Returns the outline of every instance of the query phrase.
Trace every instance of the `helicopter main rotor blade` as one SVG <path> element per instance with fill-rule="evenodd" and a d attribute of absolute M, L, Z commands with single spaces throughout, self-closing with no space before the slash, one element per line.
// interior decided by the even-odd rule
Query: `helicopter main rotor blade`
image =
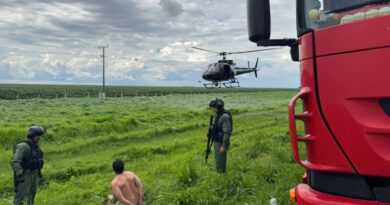
<path fill-rule="evenodd" d="M 219 54 L 221 53 L 219 52 L 218 52 L 206 49 L 196 47 L 192 47 L 193 49 L 197 49 L 200 50 L 214 53 Z"/>
<path fill-rule="evenodd" d="M 235 54 L 249 53 L 254 52 L 259 52 L 271 50 L 280 49 L 282 48 L 267 48 L 269 49 L 264 49 L 252 50 L 248 51 L 234 52 L 229 52 L 227 53 L 228 55 Z"/>
<path fill-rule="evenodd" d="M 219 56 L 220 55 L 211 55 L 213 56 L 208 56 L 196 58 L 197 59 L 206 59 L 215 58 Z"/>

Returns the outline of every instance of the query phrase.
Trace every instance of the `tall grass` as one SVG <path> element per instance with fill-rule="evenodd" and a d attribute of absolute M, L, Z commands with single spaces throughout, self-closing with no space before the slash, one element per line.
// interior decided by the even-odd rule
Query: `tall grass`
<path fill-rule="evenodd" d="M 0 101 L 1 118 L 0 141 L 0 204 L 9 204 L 12 199 L 12 174 L 9 163 L 12 153 L 13 144 L 23 139 L 27 127 L 33 124 L 47 126 L 48 132 L 41 144 L 46 154 L 46 163 L 43 172 L 46 182 L 37 195 L 37 204 L 102 204 L 105 198 L 110 192 L 110 180 L 115 176 L 111 170 L 111 162 L 118 158 L 125 160 L 126 168 L 140 176 L 146 187 L 146 204 L 268 204 L 270 197 L 278 198 L 278 204 L 290 204 L 287 191 L 298 182 L 303 172 L 293 161 L 290 152 L 287 125 L 286 106 L 293 92 L 285 91 L 272 92 L 235 93 L 184 95 L 126 98 L 112 98 L 101 100 L 89 98 L 77 99 Z M 228 172 L 226 176 L 215 174 L 212 155 L 208 164 L 204 163 L 207 123 L 210 112 L 207 108 L 208 101 L 216 97 L 221 97 L 225 99 L 227 106 L 234 114 L 234 133 L 232 137 L 232 145 L 228 155 Z"/>

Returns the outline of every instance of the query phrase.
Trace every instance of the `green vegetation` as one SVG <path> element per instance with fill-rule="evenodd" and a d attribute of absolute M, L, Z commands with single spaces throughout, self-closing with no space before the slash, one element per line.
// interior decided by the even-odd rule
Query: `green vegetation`
<path fill-rule="evenodd" d="M 102 86 L 69 85 L 22 85 L 0 84 L 0 99 L 12 100 L 19 99 L 30 99 L 35 98 L 48 99 L 63 98 L 98 97 L 99 93 L 102 89 Z M 260 91 L 259 89 L 251 88 L 227 89 L 206 89 L 202 87 L 136 87 L 114 86 L 106 86 L 106 97 L 152 96 L 163 96 L 173 94 L 195 94 L 218 93 L 252 92 Z M 262 91 L 274 91 L 277 89 L 262 89 Z M 284 89 L 288 91 L 292 89 Z"/>
<path fill-rule="evenodd" d="M 289 142 L 287 118 L 287 103 L 295 91 L 263 91 L 237 92 L 232 93 L 210 93 L 191 95 L 178 94 L 162 96 L 148 96 L 98 99 L 94 98 L 75 98 L 46 100 L 40 99 L 0 101 L 0 145 L 0 204 L 9 204 L 13 196 L 13 188 L 12 173 L 9 162 L 12 156 L 12 148 L 15 143 L 24 139 L 27 128 L 33 124 L 44 126 L 49 130 L 41 144 L 46 157 L 45 167 L 43 171 L 46 182 L 37 195 L 37 204 L 42 205 L 65 204 L 101 204 L 110 192 L 110 182 L 114 175 L 111 169 L 111 162 L 118 157 L 126 162 L 126 168 L 140 176 L 146 187 L 146 204 L 258 204 L 268 204 L 271 197 L 278 198 L 278 204 L 290 204 L 287 191 L 299 181 L 304 171 L 292 159 Z M 234 116 L 234 133 L 232 137 L 232 146 L 228 156 L 228 176 L 220 176 L 215 173 L 212 156 L 207 165 L 203 162 L 207 127 L 210 112 L 207 108 L 208 102 L 215 97 L 223 98 Z"/>

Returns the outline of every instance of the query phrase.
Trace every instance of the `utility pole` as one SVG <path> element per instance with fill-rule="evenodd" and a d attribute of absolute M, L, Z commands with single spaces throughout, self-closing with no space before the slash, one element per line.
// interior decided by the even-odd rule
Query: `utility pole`
<path fill-rule="evenodd" d="M 103 77 L 102 81 L 103 85 L 102 87 L 102 91 L 100 95 L 101 98 L 105 98 L 105 49 L 108 48 L 108 45 L 104 46 L 100 45 L 97 47 L 100 49 L 102 49 L 102 55 L 101 55 L 103 62 Z"/>

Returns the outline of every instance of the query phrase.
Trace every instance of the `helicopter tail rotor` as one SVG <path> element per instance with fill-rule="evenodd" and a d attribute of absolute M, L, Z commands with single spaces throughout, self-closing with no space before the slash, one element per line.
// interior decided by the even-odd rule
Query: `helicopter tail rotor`
<path fill-rule="evenodd" d="M 259 58 L 257 58 L 256 63 L 254 68 L 251 68 L 249 60 L 248 63 L 248 69 L 252 69 L 254 73 L 256 78 L 257 78 L 258 74 L 257 75 L 258 68 L 257 70 L 258 62 Z"/>
<path fill-rule="evenodd" d="M 257 58 L 256 63 L 254 69 L 255 76 L 257 79 L 258 74 L 257 73 L 258 70 L 257 69 L 259 58 Z M 249 66 L 249 61 L 248 64 Z"/>

